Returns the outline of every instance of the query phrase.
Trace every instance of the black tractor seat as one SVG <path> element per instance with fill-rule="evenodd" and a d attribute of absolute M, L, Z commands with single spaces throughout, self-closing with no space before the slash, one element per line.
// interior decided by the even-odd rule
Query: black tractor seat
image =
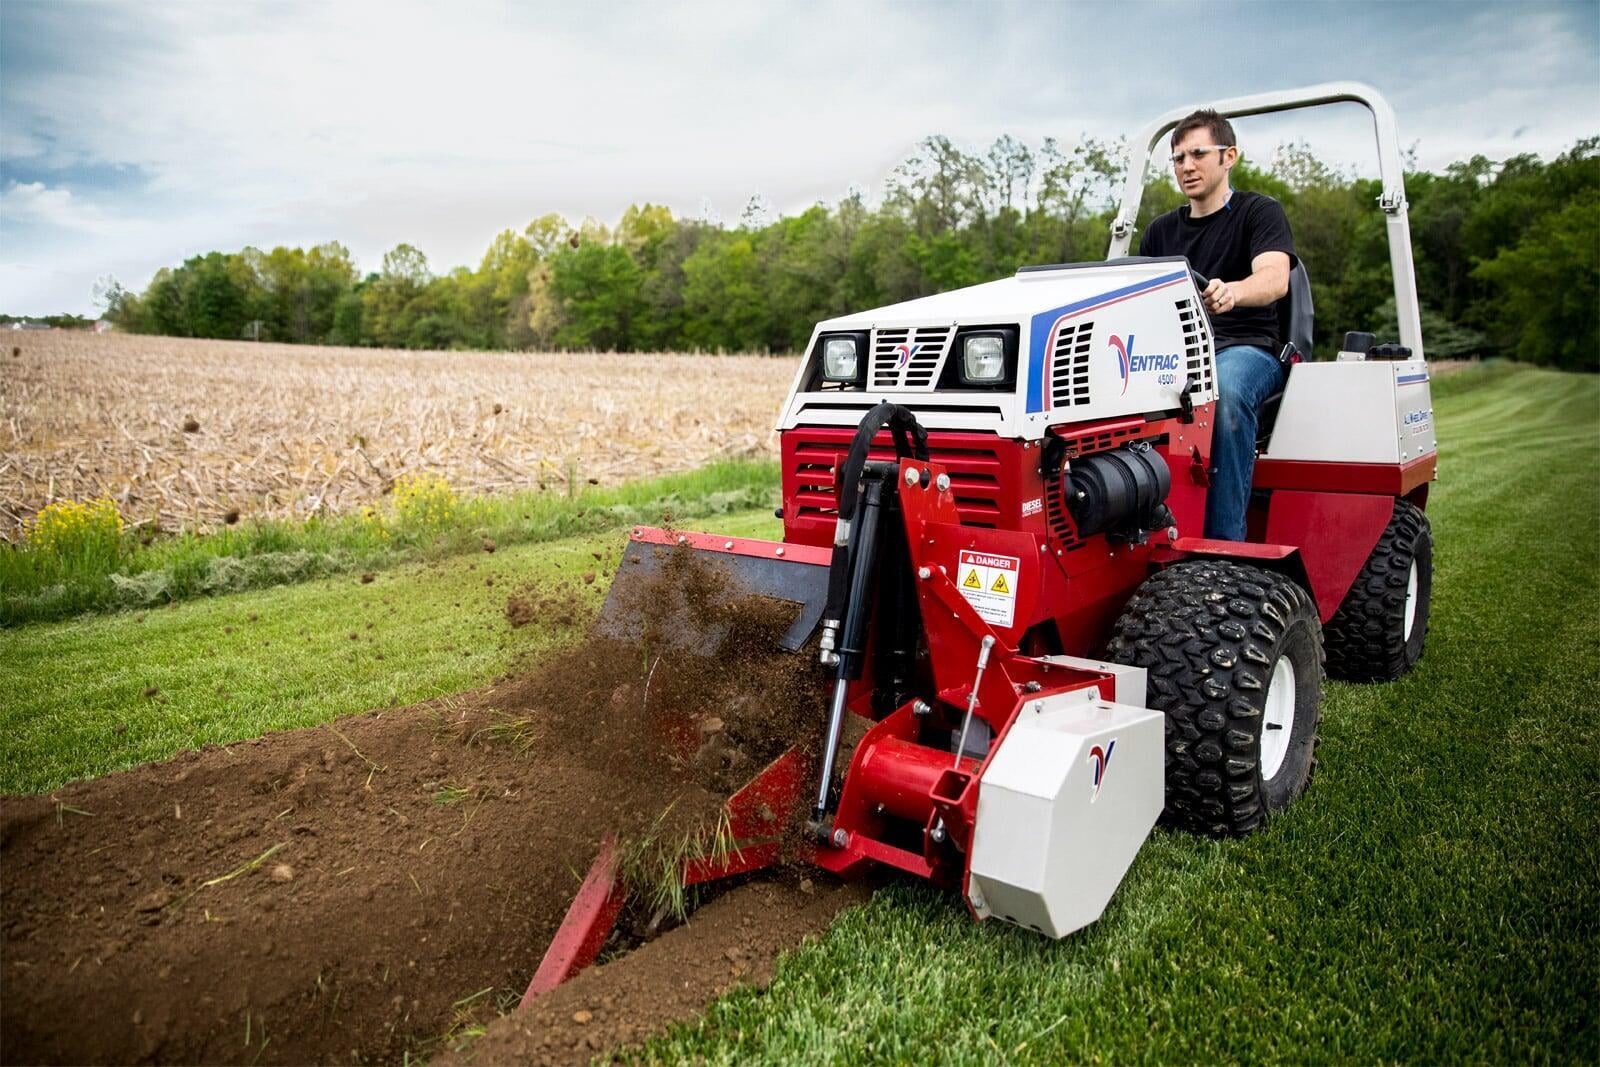
<path fill-rule="evenodd" d="M 1297 258 L 1290 272 L 1287 295 L 1277 303 L 1279 335 L 1284 342 L 1279 359 L 1291 374 L 1295 364 L 1312 358 L 1314 308 L 1309 279 L 1302 262 Z M 1262 404 L 1258 414 L 1257 453 L 1268 450 L 1288 378 L 1286 373 L 1283 388 L 1268 397 Z"/>

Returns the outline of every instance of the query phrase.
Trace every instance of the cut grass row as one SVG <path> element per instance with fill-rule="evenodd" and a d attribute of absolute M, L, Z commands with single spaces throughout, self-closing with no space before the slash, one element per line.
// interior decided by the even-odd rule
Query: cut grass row
<path fill-rule="evenodd" d="M 0 546 L 0 627 L 67 618 L 86 612 L 151 607 L 183 600 L 293 583 L 338 574 L 376 570 L 410 560 L 437 558 L 518 544 L 553 541 L 641 522 L 659 522 L 664 512 L 681 519 L 701 519 L 774 502 L 778 467 L 771 461 L 727 461 L 690 472 L 603 488 L 589 487 L 567 494 L 535 490 L 506 496 L 471 496 L 452 501 L 447 509 L 409 517 L 378 513 L 315 517 L 302 522 L 254 521 L 208 533 L 191 532 L 142 540 L 138 530 L 83 546 L 82 552 L 41 551 L 10 545 Z"/>
<path fill-rule="evenodd" d="M 1596 1062 L 1600 1046 L 1593 1005 L 1600 994 L 1600 734 L 1595 684 L 1600 681 L 1600 556 L 1593 538 L 1572 533 L 1572 517 L 1600 514 L 1600 380 L 1502 367 L 1454 375 L 1435 389 L 1444 460 L 1429 508 L 1438 547 L 1434 629 L 1419 671 L 1391 687 L 1330 686 L 1317 779 L 1293 811 L 1251 840 L 1219 843 L 1158 831 L 1100 922 L 1061 942 L 966 917 L 956 897 L 911 883 L 895 885 L 783 963 L 768 993 L 737 992 L 644 1052 L 659 1062 L 930 1062 L 1540 1060 Z M 180 605 L 171 609 L 0 632 L 2 790 L 36 790 L 211 741 L 232 740 L 478 685 L 572 631 L 507 628 L 498 615 L 507 583 L 564 580 L 621 541 L 615 535 L 397 568 L 366 586 L 351 577 Z M 777 524 L 766 514 L 718 518 L 715 529 L 771 537 Z M 270 621 L 276 637 L 249 630 Z"/>

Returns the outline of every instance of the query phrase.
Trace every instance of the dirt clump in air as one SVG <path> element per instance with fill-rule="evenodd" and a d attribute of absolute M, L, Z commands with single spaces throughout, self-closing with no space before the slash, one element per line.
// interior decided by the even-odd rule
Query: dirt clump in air
<path fill-rule="evenodd" d="M 37 796 L 0 797 L 0 1025 L 7 1062 L 201 1062 L 258 1064 L 416 1059 L 458 1047 L 465 1029 L 514 1007 L 605 835 L 683 832 L 714 824 L 726 796 L 787 747 L 820 732 L 822 694 L 808 658 L 772 650 L 793 606 L 718 599 L 716 575 L 668 552 L 657 571 L 626 591 L 646 613 L 638 636 L 592 635 L 525 674 L 475 692 L 197 751 Z M 675 999 L 642 978 L 589 1011 L 594 1020 L 650 1018 L 650 1005 Z M 672 972 L 696 973 L 699 931 L 717 930 L 718 900 L 701 917 L 635 952 L 684 945 Z M 745 909 L 761 941 L 791 943 L 794 928 L 776 906 Z M 697 626 L 715 639 L 682 641 Z"/>
<path fill-rule="evenodd" d="M 555 627 L 569 627 L 577 624 L 592 612 L 592 602 L 570 586 L 541 587 L 529 585 L 510 593 L 504 601 L 504 615 L 514 629 L 534 623 Z"/>
<path fill-rule="evenodd" d="M 513 628 L 519 628 L 533 622 L 538 616 L 536 607 L 533 601 L 521 594 L 513 594 L 506 599 L 504 612 L 507 620 Z"/>
<path fill-rule="evenodd" d="M 674 781 L 685 777 L 709 789 L 731 791 L 792 745 L 810 746 L 820 739 L 823 711 L 823 685 L 811 654 L 781 652 L 776 645 L 797 614 L 794 603 L 741 595 L 736 581 L 718 562 L 687 550 L 653 549 L 642 579 L 629 574 L 637 565 L 623 563 L 611 604 L 586 642 L 545 662 L 541 669 L 502 686 L 503 698 L 517 707 L 540 709 L 571 703 L 588 711 L 565 718 L 547 743 L 576 757 L 596 760 L 618 772 Z"/>

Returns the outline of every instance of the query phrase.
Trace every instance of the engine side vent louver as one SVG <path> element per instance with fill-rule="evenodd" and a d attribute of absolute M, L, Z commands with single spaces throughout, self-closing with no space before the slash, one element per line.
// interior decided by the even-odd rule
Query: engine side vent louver
<path fill-rule="evenodd" d="M 1063 324 L 1060 328 L 1051 351 L 1050 394 L 1053 408 L 1068 408 L 1088 404 L 1090 400 L 1089 374 L 1092 336 L 1095 323 L 1091 321 Z"/>
<path fill-rule="evenodd" d="M 1176 306 L 1184 336 L 1186 373 L 1196 381 L 1200 391 L 1208 393 L 1213 391 L 1212 362 L 1206 358 L 1207 341 L 1209 337 L 1209 323 L 1191 299 L 1185 298 L 1177 301 Z"/>
<path fill-rule="evenodd" d="M 786 484 L 792 487 L 793 518 L 831 521 L 837 516 L 838 500 L 837 478 L 846 461 L 851 443 L 852 430 L 831 428 L 804 428 L 788 432 L 792 450 L 787 461 L 792 472 Z M 1003 487 L 1004 470 L 1001 455 L 996 446 L 980 443 L 968 435 L 958 435 L 972 442 L 964 446 L 951 446 L 935 436 L 930 443 L 930 457 L 946 467 L 961 525 L 997 528 L 1003 525 L 1003 509 L 1007 491 Z M 875 443 L 868 453 L 868 459 L 892 460 L 895 454 L 892 442 Z"/>
<path fill-rule="evenodd" d="M 933 390 L 954 334 L 953 326 L 884 328 L 874 331 L 869 382 L 872 388 L 897 388 Z"/>

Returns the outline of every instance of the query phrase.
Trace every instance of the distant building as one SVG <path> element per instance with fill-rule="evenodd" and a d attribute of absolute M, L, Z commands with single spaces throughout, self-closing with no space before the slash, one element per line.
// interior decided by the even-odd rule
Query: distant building
<path fill-rule="evenodd" d="M 19 320 L 11 324 L 11 330 L 48 330 L 52 328 L 45 323 L 28 320 Z"/>
<path fill-rule="evenodd" d="M 94 333 L 99 334 L 110 332 L 113 328 L 113 324 L 108 320 L 104 319 L 99 319 L 93 324 L 92 328 Z"/>

